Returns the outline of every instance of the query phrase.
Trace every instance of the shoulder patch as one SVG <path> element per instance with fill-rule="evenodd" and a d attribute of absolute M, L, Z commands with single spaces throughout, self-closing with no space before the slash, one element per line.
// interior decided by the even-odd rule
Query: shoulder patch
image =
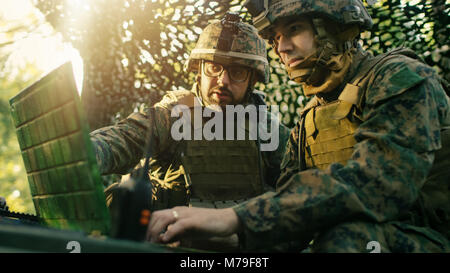
<path fill-rule="evenodd" d="M 422 82 L 425 78 L 421 76 L 409 66 L 418 66 L 415 64 L 409 64 L 400 59 L 400 62 L 391 62 L 383 66 L 378 72 L 372 84 L 368 87 L 366 103 L 372 105 L 374 105 L 379 102 L 400 94 Z"/>

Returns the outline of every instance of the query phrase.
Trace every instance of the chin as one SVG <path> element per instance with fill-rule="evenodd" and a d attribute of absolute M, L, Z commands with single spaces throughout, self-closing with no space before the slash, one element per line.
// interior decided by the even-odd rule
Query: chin
<path fill-rule="evenodd" d="M 221 110 L 225 110 L 226 106 L 231 104 L 227 103 L 223 102 L 225 103 L 220 103 L 217 105 L 223 109 Z"/>
<path fill-rule="evenodd" d="M 213 104 L 217 105 L 223 108 L 228 105 L 233 105 L 233 102 L 230 100 L 216 100 L 212 101 L 212 105 Z"/>

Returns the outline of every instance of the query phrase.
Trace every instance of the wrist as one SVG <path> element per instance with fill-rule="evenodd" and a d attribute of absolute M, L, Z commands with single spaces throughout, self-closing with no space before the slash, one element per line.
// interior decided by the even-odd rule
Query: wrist
<path fill-rule="evenodd" d="M 227 216 L 228 214 L 227 219 L 229 219 L 229 222 L 231 230 L 231 234 L 238 233 L 240 233 L 242 229 L 242 225 L 240 220 L 237 214 L 233 208 L 227 208 L 226 210 Z"/>

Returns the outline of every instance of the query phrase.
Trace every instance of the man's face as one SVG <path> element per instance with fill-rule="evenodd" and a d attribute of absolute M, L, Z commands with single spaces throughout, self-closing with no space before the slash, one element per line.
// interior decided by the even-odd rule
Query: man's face
<path fill-rule="evenodd" d="M 250 79 L 251 69 L 241 66 L 232 65 L 230 66 L 223 66 L 222 64 L 208 61 L 202 61 L 201 66 L 199 87 L 202 98 L 207 105 L 218 105 L 223 108 L 227 105 L 233 105 L 242 104 L 244 101 L 247 89 Z"/>
<path fill-rule="evenodd" d="M 275 33 L 273 38 L 282 61 L 288 67 L 293 67 L 300 63 L 304 59 L 313 53 L 314 53 L 317 47 L 314 37 L 314 30 L 309 20 L 305 18 L 300 19 L 282 20 L 276 24 L 274 29 Z"/>

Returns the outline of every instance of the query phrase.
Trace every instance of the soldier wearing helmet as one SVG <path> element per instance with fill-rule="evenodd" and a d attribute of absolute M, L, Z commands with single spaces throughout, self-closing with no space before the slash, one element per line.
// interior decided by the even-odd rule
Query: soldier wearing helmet
<path fill-rule="evenodd" d="M 450 207 L 449 196 L 450 170 L 448 162 L 450 140 L 449 135 L 450 115 L 449 100 L 441 80 L 433 69 L 421 62 L 411 50 L 400 48 L 375 57 L 362 49 L 358 42 L 360 31 L 371 28 L 372 20 L 360 0 L 249 0 L 246 4 L 261 35 L 272 43 L 291 78 L 302 85 L 305 95 L 313 97 L 301 112 L 301 119 L 291 132 L 276 192 L 270 192 L 229 209 L 210 211 L 174 207 L 179 216 L 175 221 L 166 216 L 170 211 L 161 211 L 152 216 L 149 232 L 154 236 L 159 231 L 151 223 L 165 218 L 173 227 L 158 240 L 167 243 L 180 234 L 193 230 L 209 235 L 239 233 L 248 250 L 264 250 L 280 243 L 297 242 L 302 250 L 307 247 L 316 252 L 450 252 Z M 212 219 L 222 219 L 211 225 L 206 225 Z"/>
<path fill-rule="evenodd" d="M 218 73 L 225 67 L 229 68 L 228 75 L 233 82 L 240 83 L 242 78 L 246 80 L 250 83 L 244 93 L 238 95 L 238 101 L 234 98 L 223 98 L 222 94 L 210 94 L 205 90 L 201 90 L 199 95 L 205 104 L 216 104 L 223 105 L 230 104 L 230 100 L 235 104 L 248 102 L 252 94 L 254 83 L 257 81 L 267 83 L 269 78 L 269 68 L 266 56 L 266 48 L 264 40 L 259 36 L 256 29 L 251 25 L 241 22 L 237 14 L 228 13 L 222 21 L 216 20 L 209 24 L 204 30 L 198 40 L 196 46 L 192 51 L 186 65 L 187 71 L 198 71 L 197 80 L 201 89 L 203 88 L 201 78 L 203 71 L 209 76 L 210 71 L 216 71 L 213 73 Z"/>
<path fill-rule="evenodd" d="M 293 1 L 275 0 L 273 1 L 248 1 L 248 8 L 251 13 L 255 14 L 254 23 L 262 36 L 271 42 L 289 74 L 290 78 L 302 84 L 305 95 L 324 94 L 335 90 L 343 81 L 355 57 L 355 50 L 358 46 L 356 38 L 363 29 L 370 29 L 373 23 L 371 18 L 367 11 L 360 1 Z M 294 52 L 298 56 L 293 56 L 291 51 L 287 54 L 282 46 L 280 53 L 280 38 L 291 38 L 301 32 L 303 26 L 310 27 L 312 37 L 306 41 L 312 43 L 310 50 L 305 52 Z"/>
<path fill-rule="evenodd" d="M 218 113 L 228 105 L 266 105 L 259 92 L 254 92 L 254 86 L 257 81 L 266 82 L 269 76 L 269 71 L 265 43 L 254 27 L 240 21 L 239 15 L 228 13 L 223 19 L 211 22 L 203 31 L 186 64 L 187 71 L 197 72 L 196 82 L 191 90 L 169 91 L 161 101 L 152 107 L 145 107 L 113 126 L 102 128 L 91 133 L 91 139 L 95 149 L 99 167 L 102 174 L 119 173 L 126 173 L 143 158 L 143 151 L 147 139 L 152 157 L 149 178 L 153 185 L 152 207 L 156 210 L 181 205 L 188 205 L 196 207 L 229 207 L 260 194 L 273 186 L 280 172 L 279 167 L 289 132 L 269 111 L 263 112 L 268 118 L 259 121 L 260 125 L 276 124 L 277 128 L 270 132 L 270 138 L 278 138 L 279 144 L 274 151 L 261 150 L 261 145 L 270 140 L 260 138 L 239 140 L 205 139 L 205 137 L 179 140 L 174 138 L 172 128 L 181 118 L 173 116 L 173 110 L 178 106 L 184 106 L 190 110 L 181 114 L 195 119 L 197 110 L 207 108 Z M 182 246 L 213 250 L 238 250 L 237 236 L 216 243 L 192 242 Z M 202 131 L 202 127 L 198 128 L 195 120 L 188 119 L 193 132 Z M 107 189 L 107 201 L 113 194 L 117 183 Z M 205 126 L 207 118 L 200 116 Z"/>

